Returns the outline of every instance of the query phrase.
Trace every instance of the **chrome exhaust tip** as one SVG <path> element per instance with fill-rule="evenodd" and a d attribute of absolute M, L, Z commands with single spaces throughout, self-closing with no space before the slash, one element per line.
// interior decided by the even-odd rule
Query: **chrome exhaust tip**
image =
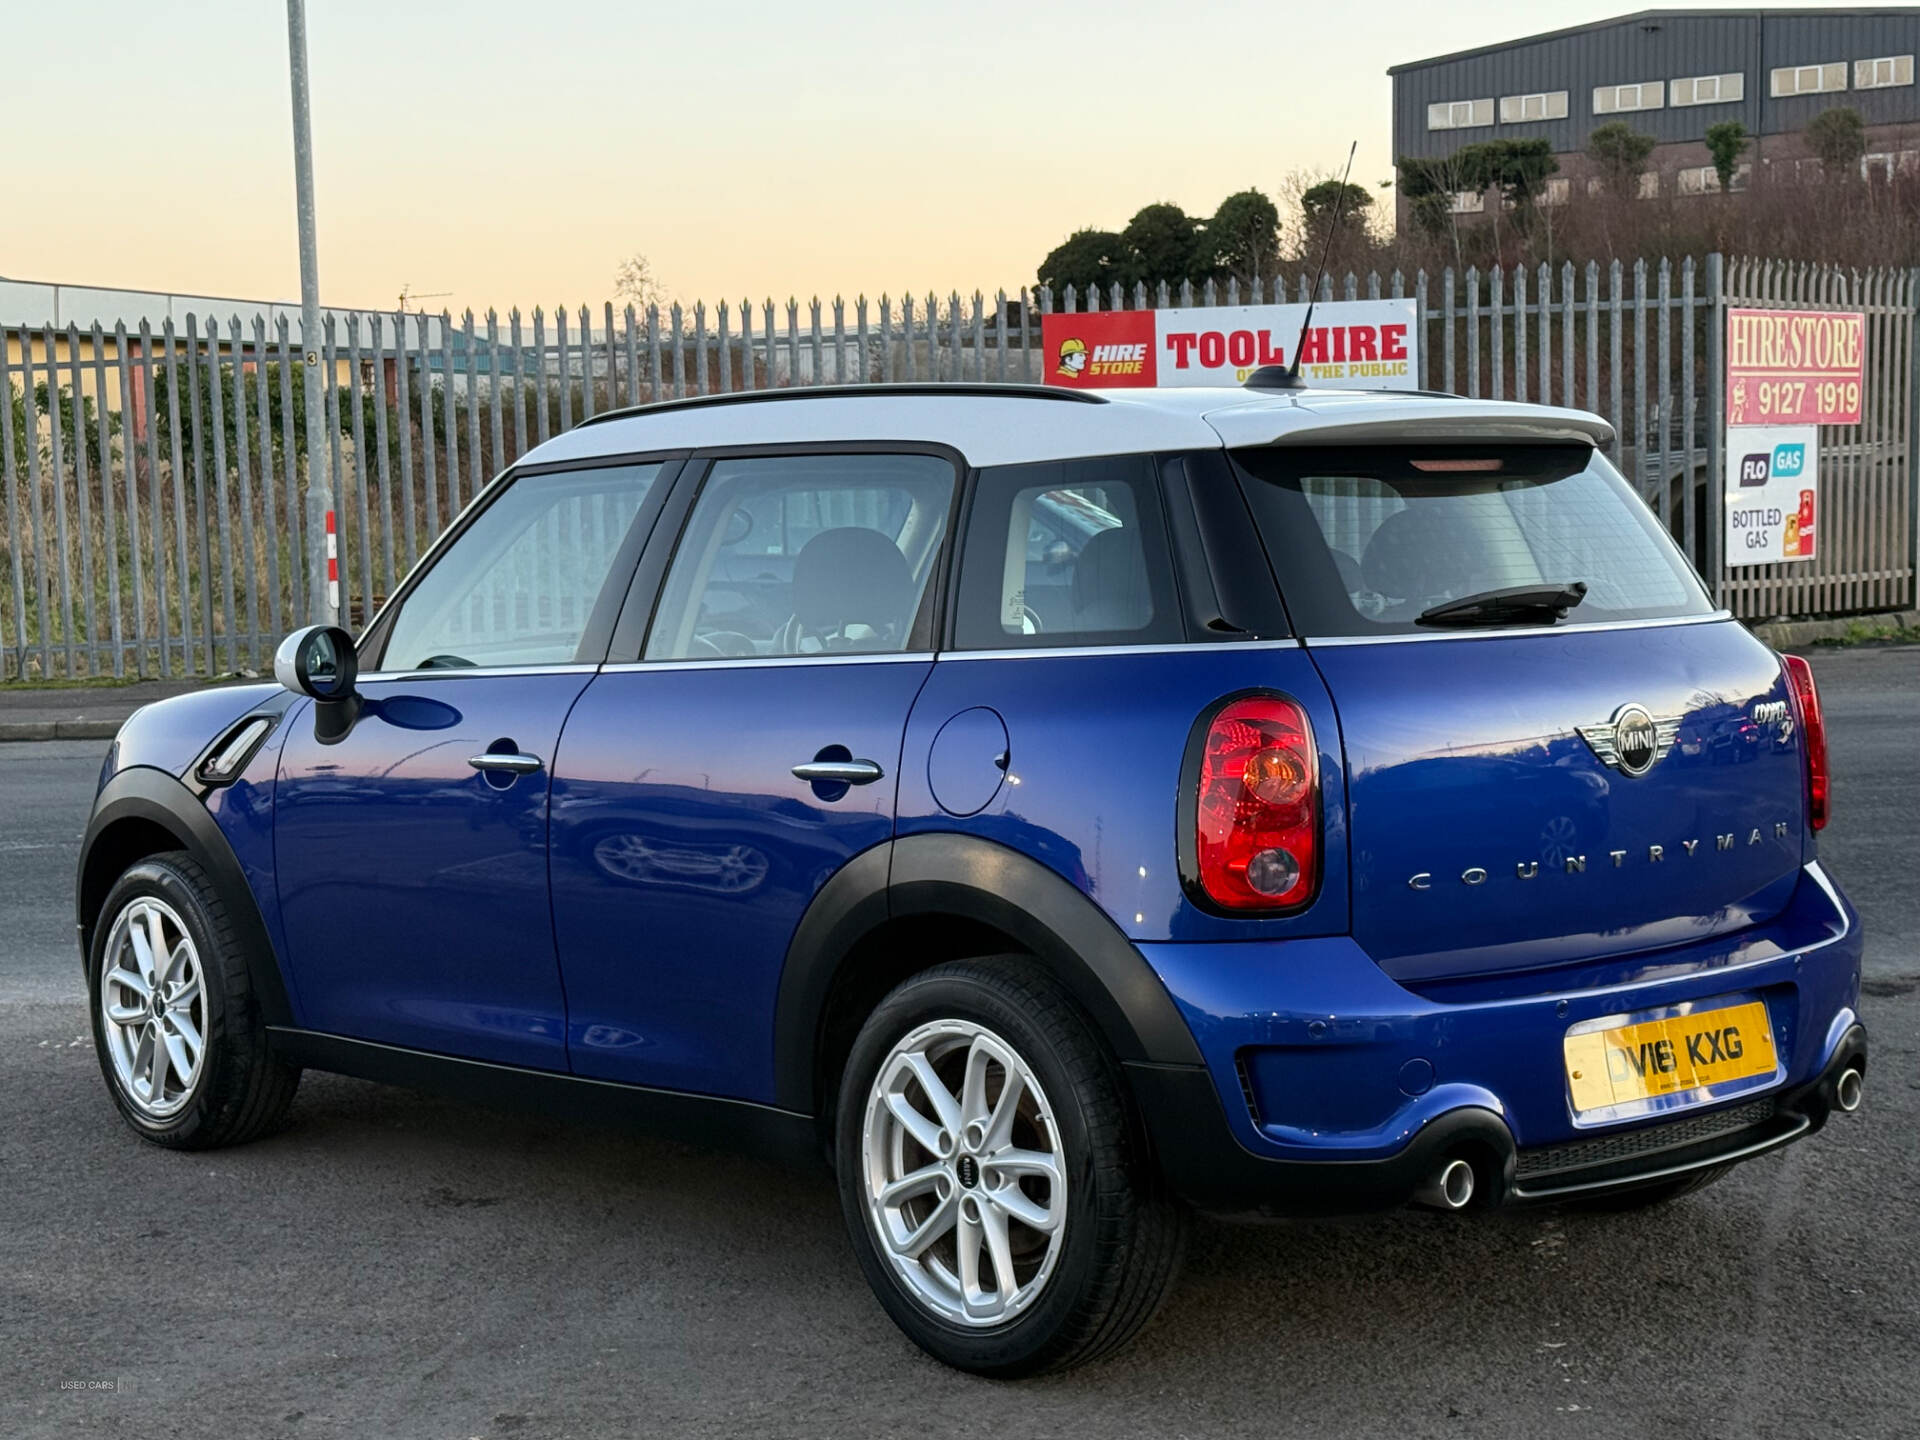
<path fill-rule="evenodd" d="M 1860 1108 L 1863 1096 L 1863 1074 L 1857 1067 L 1849 1066 L 1836 1079 L 1834 1089 L 1834 1100 L 1836 1108 L 1843 1113 L 1852 1114 Z"/>
<path fill-rule="evenodd" d="M 1456 1158 L 1445 1161 L 1415 1191 L 1415 1200 L 1424 1206 L 1445 1211 L 1458 1211 L 1467 1207 L 1474 1195 L 1476 1179 L 1472 1165 L 1463 1159 Z"/>

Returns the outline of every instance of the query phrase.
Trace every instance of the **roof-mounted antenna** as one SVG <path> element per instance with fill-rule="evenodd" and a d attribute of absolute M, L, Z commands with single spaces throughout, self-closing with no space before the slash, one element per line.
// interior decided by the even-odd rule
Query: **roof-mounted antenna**
<path fill-rule="evenodd" d="M 1319 291 L 1324 280 L 1332 244 L 1339 226 L 1357 147 L 1357 140 L 1352 143 L 1323 248 L 1322 259 L 1314 279 L 1307 309 L 1290 364 L 1284 365 L 1269 365 L 1258 368 L 1245 383 L 1245 389 L 1294 389 L 1305 388 L 1299 377 L 1299 372 L 1305 337 L 1309 330 Z"/>

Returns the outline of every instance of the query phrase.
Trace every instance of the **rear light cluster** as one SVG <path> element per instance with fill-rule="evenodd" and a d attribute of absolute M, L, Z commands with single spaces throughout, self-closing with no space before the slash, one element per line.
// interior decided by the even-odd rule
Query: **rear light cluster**
<path fill-rule="evenodd" d="M 1810 666 L 1803 657 L 1788 655 L 1782 658 L 1801 732 L 1807 779 L 1808 819 L 1811 830 L 1817 831 L 1825 827 L 1829 817 L 1829 777 L 1826 738 L 1819 698 Z"/>
<path fill-rule="evenodd" d="M 1199 764 L 1196 822 L 1197 879 L 1207 898 L 1220 907 L 1237 911 L 1280 910 L 1298 907 L 1313 896 L 1319 875 L 1319 805 L 1317 760 L 1309 721 L 1297 703 L 1277 696 L 1252 696 L 1228 703 L 1211 718 Z"/>

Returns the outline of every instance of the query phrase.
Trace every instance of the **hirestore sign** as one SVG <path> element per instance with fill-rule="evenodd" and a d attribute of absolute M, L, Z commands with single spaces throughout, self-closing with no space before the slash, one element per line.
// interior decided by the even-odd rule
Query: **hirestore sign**
<path fill-rule="evenodd" d="M 1816 554 L 1818 498 L 1817 429 L 1813 426 L 1735 427 L 1728 429 L 1726 490 L 1727 504 L 1726 562 L 1730 567 L 1814 559 Z"/>
<path fill-rule="evenodd" d="M 1042 316 L 1046 383 L 1077 388 L 1223 386 L 1242 384 L 1259 366 L 1292 364 L 1294 344 L 1300 343 L 1300 378 L 1307 384 L 1348 388 L 1414 389 L 1417 385 L 1415 302 L 1411 299 L 1322 303 L 1313 307 L 1312 324 L 1301 338 L 1308 307 L 1303 304 L 1232 306 Z"/>
<path fill-rule="evenodd" d="M 1734 427 L 1823 424 L 1837 425 L 1861 423 L 1866 316 L 1859 312 L 1843 312 L 1731 309 L 1727 317 L 1727 423 Z"/>

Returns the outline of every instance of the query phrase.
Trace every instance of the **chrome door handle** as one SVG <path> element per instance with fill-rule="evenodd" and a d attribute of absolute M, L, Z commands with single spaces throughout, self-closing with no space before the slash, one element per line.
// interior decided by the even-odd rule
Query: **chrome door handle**
<path fill-rule="evenodd" d="M 842 783 L 852 785 L 863 785 L 882 779 L 885 771 L 878 763 L 863 758 L 844 761 L 812 761 L 794 766 L 791 773 L 797 778 L 812 783 Z"/>
<path fill-rule="evenodd" d="M 533 773 L 543 769 L 543 761 L 538 756 L 516 753 L 486 753 L 470 757 L 468 763 L 475 770 L 486 772 L 506 772 L 518 775 Z"/>

